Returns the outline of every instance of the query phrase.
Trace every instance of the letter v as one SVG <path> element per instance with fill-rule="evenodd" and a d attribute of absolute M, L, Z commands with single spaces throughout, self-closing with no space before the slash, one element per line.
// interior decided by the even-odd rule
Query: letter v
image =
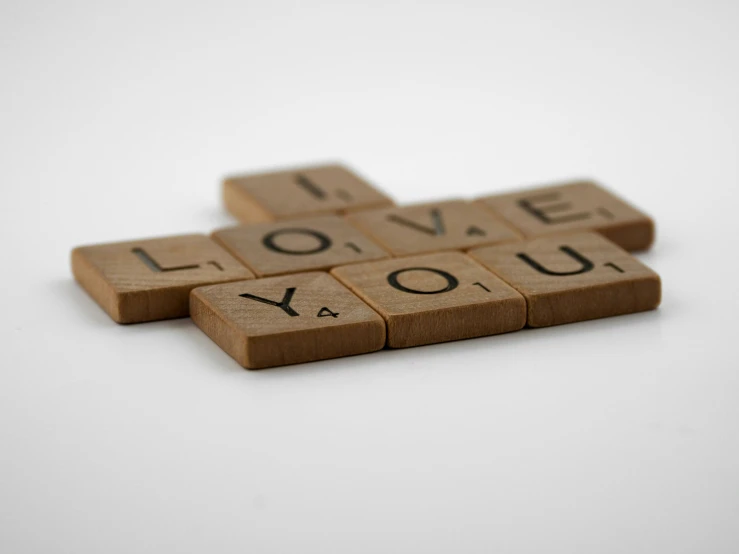
<path fill-rule="evenodd" d="M 398 215 L 393 214 L 386 217 L 389 221 L 403 225 L 432 236 L 436 236 L 445 234 L 445 229 L 441 213 L 439 209 L 434 208 L 430 210 L 430 213 L 433 227 L 429 227 L 407 219 Z"/>

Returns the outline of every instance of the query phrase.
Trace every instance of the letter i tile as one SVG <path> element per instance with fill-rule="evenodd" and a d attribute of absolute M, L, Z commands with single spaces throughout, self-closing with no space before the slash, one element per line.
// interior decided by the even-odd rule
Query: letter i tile
<path fill-rule="evenodd" d="M 542 327 L 650 310 L 658 307 L 661 297 L 661 282 L 659 276 L 617 245 L 597 233 L 580 233 L 558 237 L 545 237 L 515 244 L 486 247 L 471 250 L 469 254 L 520 292 L 527 301 L 527 324 L 531 327 Z"/>
<path fill-rule="evenodd" d="M 224 181 L 224 201 L 227 208 L 236 218 L 245 223 L 254 223 L 332 214 L 339 214 L 394 205 L 391 199 L 346 167 L 336 164 L 289 169 L 266 173 L 231 176 Z"/>
<path fill-rule="evenodd" d="M 258 369 L 366 353 L 382 349 L 385 344 L 385 324 L 379 315 L 327 273 L 311 272 L 197 288 L 192 291 L 190 298 L 191 318 L 212 340 L 244 367 L 251 369 Z"/>

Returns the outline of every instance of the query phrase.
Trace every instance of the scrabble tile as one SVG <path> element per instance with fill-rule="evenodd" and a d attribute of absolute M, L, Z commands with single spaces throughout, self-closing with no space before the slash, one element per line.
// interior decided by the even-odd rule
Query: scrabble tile
<path fill-rule="evenodd" d="M 190 307 L 192 320 L 217 344 L 244 367 L 254 369 L 313 361 L 372 352 L 382 349 L 385 343 L 385 325 L 381 317 L 327 273 L 312 272 L 197 288 L 191 292 Z"/>
<path fill-rule="evenodd" d="M 659 276 L 618 246 L 596 233 L 578 233 L 572 235 L 540 238 L 516 244 L 487 247 L 471 250 L 469 254 L 516 289 L 526 298 L 528 315 L 527 322 L 530 327 L 541 327 L 637 312 L 654 309 L 660 304 L 661 285 Z"/>
<path fill-rule="evenodd" d="M 331 273 L 380 314 L 387 321 L 388 347 L 400 348 L 496 334 L 519 330 L 526 324 L 526 304 L 522 296 L 500 279 L 462 253 L 446 252 L 346 266 L 334 269 Z"/>
<path fill-rule="evenodd" d="M 223 188 L 224 200 L 227 210 L 243 223 L 253 223 L 334 214 L 343 214 L 351 211 L 394 205 L 391 199 L 345 167 L 338 165 L 321 166 L 300 168 L 267 173 L 232 176 L 225 179 Z"/>
<path fill-rule="evenodd" d="M 195 287 L 208 284 L 248 279 L 255 277 L 251 272 L 206 236 L 197 234 L 78 247 L 73 250 L 71 257 L 72 270 L 76 279 L 101 307 L 118 323 L 134 323 L 188 316 L 189 291 Z"/>
<path fill-rule="evenodd" d="M 348 215 L 347 219 L 354 225 L 372 238 L 395 256 L 404 256 L 449 250 L 466 249 L 481 245 L 501 243 L 520 240 L 520 236 L 507 225 L 476 203 L 470 203 L 459 200 L 374 210 Z"/>
<path fill-rule="evenodd" d="M 654 240 L 654 223 L 649 217 L 598 185 L 588 181 L 579 181 L 485 197 L 478 200 L 528 238 L 585 231 L 597 231 L 626 250 L 633 251 L 649 249 Z"/>
<path fill-rule="evenodd" d="M 345 264 L 389 258 L 385 251 L 351 225 L 342 216 L 324 216 L 311 218 L 228 228 L 215 231 L 212 235 L 213 239 L 254 272 L 259 277 L 326 269 Z"/>

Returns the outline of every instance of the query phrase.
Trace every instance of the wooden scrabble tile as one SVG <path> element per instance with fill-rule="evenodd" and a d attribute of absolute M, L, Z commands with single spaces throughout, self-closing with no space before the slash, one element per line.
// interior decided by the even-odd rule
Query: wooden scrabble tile
<path fill-rule="evenodd" d="M 203 287 L 192 291 L 190 308 L 193 321 L 217 344 L 243 366 L 251 370 L 366 353 L 383 349 L 385 342 L 385 325 L 381 317 L 327 273 L 311 272 L 292 275 Z"/>
<path fill-rule="evenodd" d="M 594 182 L 586 181 L 577 181 L 481 198 L 480 202 L 521 232 L 527 238 L 584 231 L 594 231 L 598 232 L 623 248 L 630 251 L 644 250 L 650 247 L 654 240 L 654 223 L 649 217 Z"/>
<path fill-rule="evenodd" d="M 395 256 L 402 256 L 449 250 L 466 249 L 487 244 L 495 244 L 520 240 L 521 237 L 504 223 L 479 205 L 459 200 L 440 202 L 374 210 L 348 215 L 347 219 L 354 225 L 372 238 Z"/>
<path fill-rule="evenodd" d="M 71 257 L 72 270 L 76 279 L 101 307 L 118 323 L 134 323 L 188 316 L 189 290 L 202 285 L 254 278 L 252 273 L 206 236 L 195 234 L 79 247 L 73 250 Z"/>
<path fill-rule="evenodd" d="M 487 247 L 471 250 L 470 255 L 511 285 L 527 299 L 527 324 L 532 327 L 541 327 L 637 312 L 654 309 L 660 304 L 661 285 L 659 276 L 618 246 L 596 233 L 578 233 L 573 235 L 540 238 L 516 244 Z"/>
<path fill-rule="evenodd" d="M 389 258 L 386 252 L 350 224 L 342 217 L 333 215 L 311 218 L 228 228 L 216 231 L 211 235 L 217 242 L 248 267 L 259 277 L 326 269 L 345 264 Z"/>
<path fill-rule="evenodd" d="M 392 200 L 344 166 L 338 165 L 325 165 L 257 174 L 248 174 L 229 177 L 224 180 L 223 192 L 225 205 L 229 212 L 244 223 L 254 223 L 331 214 L 343 214 L 351 211 L 394 205 Z"/>
<path fill-rule="evenodd" d="M 395 348 L 407 347 L 497 334 L 521 329 L 526 323 L 526 305 L 522 296 L 500 279 L 462 253 L 447 252 L 345 266 L 334 269 L 331 273 L 380 314 L 387 322 L 388 346 Z"/>

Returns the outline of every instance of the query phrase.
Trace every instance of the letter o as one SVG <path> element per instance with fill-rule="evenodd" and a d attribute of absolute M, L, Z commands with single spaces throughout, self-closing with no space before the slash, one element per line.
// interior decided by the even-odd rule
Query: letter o
<path fill-rule="evenodd" d="M 324 234 L 314 230 L 297 228 L 286 228 L 273 231 L 264 236 L 262 240 L 263 245 L 268 249 L 279 253 L 291 255 L 306 255 L 315 254 L 326 250 L 332 246 L 332 242 L 330 238 Z M 307 250 L 292 250 L 281 247 L 275 243 L 275 239 L 282 234 L 301 234 L 310 236 L 314 238 L 318 241 L 318 245 L 314 248 Z"/>
<path fill-rule="evenodd" d="M 458 280 L 451 274 L 442 270 L 432 268 L 420 267 L 411 267 L 397 270 L 388 274 L 387 279 L 388 283 L 394 288 L 403 292 L 414 294 L 437 294 L 454 290 L 459 284 Z M 441 289 L 432 291 L 421 291 L 408 288 L 400 284 L 397 277 L 401 274 L 410 271 L 427 271 L 438 275 L 444 278 L 447 282 L 447 286 Z"/>

